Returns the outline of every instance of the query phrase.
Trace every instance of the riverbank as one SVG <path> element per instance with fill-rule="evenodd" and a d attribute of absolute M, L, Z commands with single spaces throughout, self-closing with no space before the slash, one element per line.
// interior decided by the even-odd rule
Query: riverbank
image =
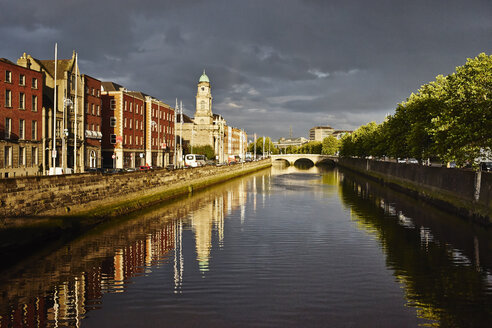
<path fill-rule="evenodd" d="M 88 173 L 56 176 L 28 177 L 0 180 L 0 202 L 2 206 L 0 217 L 8 218 L 29 217 L 104 217 L 121 215 L 177 196 L 190 193 L 194 190 L 206 187 L 215 184 L 271 166 L 270 159 L 261 161 L 245 163 L 240 165 L 224 166 L 208 166 L 204 167 L 169 171 L 165 169 L 110 174 Z"/>
<path fill-rule="evenodd" d="M 49 253 L 50 249 L 54 249 L 103 223 L 129 213 L 169 200 L 190 195 L 195 191 L 270 167 L 272 163 L 268 160 L 261 161 L 229 166 L 210 166 L 198 168 L 169 171 L 165 170 L 153 170 L 105 175 L 93 173 L 60 176 L 32 177 L 0 180 L 0 200 L 2 204 L 0 215 L 0 255 L 3 260 L 0 268 L 15 263 L 18 259 L 36 252 L 38 257 L 40 251 Z"/>
<path fill-rule="evenodd" d="M 487 226 L 492 225 L 492 172 L 477 172 L 470 170 L 454 169 L 395 163 L 353 158 L 339 158 L 338 165 L 372 178 L 393 189 L 398 190 L 424 200 L 444 210 Z"/>

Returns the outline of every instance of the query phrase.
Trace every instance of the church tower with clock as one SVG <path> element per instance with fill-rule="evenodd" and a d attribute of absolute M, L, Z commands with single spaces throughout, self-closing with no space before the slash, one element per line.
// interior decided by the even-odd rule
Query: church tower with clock
<path fill-rule="evenodd" d="M 206 75 L 204 70 L 203 74 L 200 77 L 197 90 L 196 101 L 196 110 L 194 119 L 194 123 L 198 125 L 209 125 L 213 124 L 212 101 L 210 82 L 208 76 Z"/>

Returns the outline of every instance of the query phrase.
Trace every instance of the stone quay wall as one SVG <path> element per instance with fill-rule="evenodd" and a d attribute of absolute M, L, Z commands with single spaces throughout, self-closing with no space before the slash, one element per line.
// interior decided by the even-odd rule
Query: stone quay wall
<path fill-rule="evenodd" d="M 165 169 L 130 172 L 111 174 L 89 173 L 66 175 L 25 177 L 0 180 L 0 217 L 22 217 L 71 216 L 90 217 L 113 216 L 126 213 L 175 197 L 191 193 L 195 190 L 218 183 L 271 166 L 269 160 L 226 166 L 207 166 L 198 168 L 180 169 L 169 171 Z"/>
<path fill-rule="evenodd" d="M 492 172 L 477 172 L 467 169 L 448 168 L 396 163 L 354 158 L 340 158 L 338 164 L 341 166 L 372 177 L 391 187 L 413 195 L 431 202 L 441 208 L 484 224 L 488 225 L 492 223 Z"/>

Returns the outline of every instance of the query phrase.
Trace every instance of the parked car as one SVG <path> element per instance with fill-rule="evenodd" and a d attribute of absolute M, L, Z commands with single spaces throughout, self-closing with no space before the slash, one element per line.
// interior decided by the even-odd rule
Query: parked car
<path fill-rule="evenodd" d="M 484 171 L 490 171 L 488 172 L 492 171 L 492 162 L 482 162 L 481 165 L 481 170 Z"/>
<path fill-rule="evenodd" d="M 418 160 L 414 158 L 410 158 L 408 159 L 407 159 L 406 163 L 409 164 L 419 164 Z"/>
<path fill-rule="evenodd" d="M 397 163 L 406 163 L 406 159 L 402 158 L 398 158 L 397 161 Z"/>
<path fill-rule="evenodd" d="M 151 168 L 151 166 L 145 165 L 141 165 L 143 166 L 139 166 L 139 169 L 140 171 L 145 170 L 150 170 Z"/>

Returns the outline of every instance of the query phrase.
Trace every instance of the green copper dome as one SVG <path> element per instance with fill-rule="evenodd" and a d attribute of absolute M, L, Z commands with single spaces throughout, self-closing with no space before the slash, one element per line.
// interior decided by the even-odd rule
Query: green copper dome
<path fill-rule="evenodd" d="M 206 82 L 210 83 L 208 76 L 205 74 L 205 70 L 204 70 L 202 75 L 200 77 L 199 82 Z"/>

